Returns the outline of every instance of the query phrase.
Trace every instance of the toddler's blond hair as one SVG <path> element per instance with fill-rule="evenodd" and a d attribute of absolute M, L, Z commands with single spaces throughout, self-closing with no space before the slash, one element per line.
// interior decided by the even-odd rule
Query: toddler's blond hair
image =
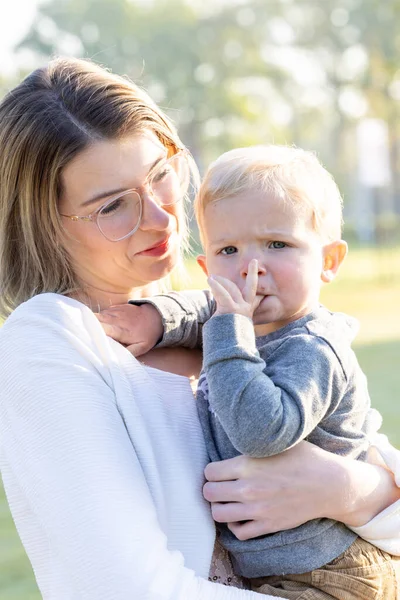
<path fill-rule="evenodd" d="M 268 196 L 272 195 L 282 201 L 283 205 L 289 203 L 299 211 L 299 219 L 312 211 L 312 227 L 324 241 L 335 241 L 341 239 L 342 217 L 342 197 L 332 176 L 321 164 L 314 153 L 294 147 L 274 145 L 265 145 L 234 149 L 223 154 L 210 165 L 205 175 L 195 202 L 195 210 L 201 237 L 204 238 L 204 212 L 207 205 L 216 201 L 252 191 L 262 191 Z"/>

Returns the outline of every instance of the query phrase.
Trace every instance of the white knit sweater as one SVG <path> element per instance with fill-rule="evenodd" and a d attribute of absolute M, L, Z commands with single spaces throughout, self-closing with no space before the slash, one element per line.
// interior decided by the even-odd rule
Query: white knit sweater
<path fill-rule="evenodd" d="M 106 336 L 92 312 L 79 302 L 53 294 L 43 294 L 20 306 L 5 323 L 0 332 L 0 465 L 11 510 L 23 543 L 33 566 L 42 595 L 47 600 L 245 600 L 260 598 L 257 594 L 208 582 L 207 578 L 214 542 L 214 529 L 208 505 L 202 498 L 203 471 L 207 458 L 193 398 L 187 379 L 143 366 L 123 347 Z M 383 530 L 372 526 L 371 536 L 376 537 Z"/>

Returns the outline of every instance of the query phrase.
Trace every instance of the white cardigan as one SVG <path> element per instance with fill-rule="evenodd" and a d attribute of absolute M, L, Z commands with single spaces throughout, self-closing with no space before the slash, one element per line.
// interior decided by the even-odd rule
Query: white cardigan
<path fill-rule="evenodd" d="M 207 458 L 193 398 L 187 379 L 143 366 L 123 347 L 106 336 L 90 309 L 78 302 L 55 294 L 42 294 L 21 305 L 0 329 L 0 464 L 5 488 L 16 525 L 33 567 L 43 598 L 50 600 L 248 600 L 262 597 L 251 592 L 211 583 L 206 580 L 214 543 L 214 528 L 208 505 L 202 498 L 203 471 Z M 392 524 L 399 519 L 400 505 L 386 510 Z M 370 537 L 382 537 L 383 528 L 370 522 Z"/>

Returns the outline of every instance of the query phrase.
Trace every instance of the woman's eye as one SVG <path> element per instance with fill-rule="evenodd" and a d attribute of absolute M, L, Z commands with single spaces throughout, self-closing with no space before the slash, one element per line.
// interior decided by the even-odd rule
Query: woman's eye
<path fill-rule="evenodd" d="M 233 246 L 230 246 L 226 247 L 221 250 L 221 254 L 225 255 L 229 255 L 233 254 L 237 252 L 237 248 Z"/>
<path fill-rule="evenodd" d="M 270 249 L 271 248 L 276 249 L 282 249 L 286 247 L 287 245 L 286 243 L 278 241 L 274 241 L 269 244 Z"/>
<path fill-rule="evenodd" d="M 168 165 L 167 165 L 161 169 L 154 174 L 151 181 L 155 183 L 162 181 L 170 172 L 172 168 Z"/>
<path fill-rule="evenodd" d="M 109 204 L 103 208 L 101 209 L 100 214 L 102 216 L 107 216 L 117 211 L 121 206 L 124 200 L 123 198 L 117 198 Z"/>

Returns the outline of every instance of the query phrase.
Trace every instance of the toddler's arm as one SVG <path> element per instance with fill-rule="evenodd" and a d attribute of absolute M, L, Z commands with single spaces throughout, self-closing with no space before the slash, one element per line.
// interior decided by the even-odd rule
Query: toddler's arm
<path fill-rule="evenodd" d="M 346 382 L 342 367 L 330 347 L 323 339 L 303 333 L 284 339 L 268 358 L 267 364 L 261 359 L 256 347 L 252 322 L 245 316 L 234 314 L 224 314 L 211 318 L 203 329 L 204 366 L 209 390 L 208 399 L 211 411 L 216 414 L 217 420 L 238 452 L 255 457 L 269 456 L 284 451 L 306 437 L 324 417 L 330 406 L 333 388 L 343 388 Z"/>
<path fill-rule="evenodd" d="M 159 295 L 143 300 L 133 301 L 132 304 L 141 304 L 145 302 L 156 308 L 162 319 L 164 332 L 162 338 L 158 344 L 159 347 L 167 347 L 182 346 L 190 348 L 202 348 L 202 331 L 204 323 L 210 319 L 215 309 L 215 302 L 209 290 L 188 290 L 180 292 L 170 292 L 165 295 Z"/>
<path fill-rule="evenodd" d="M 204 324 L 214 313 L 216 304 L 209 290 L 190 290 L 181 292 L 172 292 L 143 299 L 131 300 L 129 304 L 113 306 L 100 312 L 97 317 L 102 324 L 106 334 L 123 344 L 136 356 L 140 356 L 154 347 L 168 347 L 183 346 L 189 348 L 202 348 L 202 329 Z M 258 304 L 259 298 L 254 302 L 257 283 L 257 261 L 252 260 L 250 265 L 247 285 L 249 289 L 250 299 L 250 306 Z M 224 304 L 224 288 L 214 279 L 210 284 L 218 299 L 218 310 L 224 310 L 220 304 Z M 227 293 L 226 311 L 237 312 L 242 309 L 247 311 L 247 297 L 239 309 L 231 303 L 230 293 Z M 239 290 L 237 295 L 241 297 Z"/>
<path fill-rule="evenodd" d="M 293 330 L 290 335 L 278 338 L 263 350 L 266 362 L 260 357 L 256 347 L 252 317 L 263 298 L 258 293 L 258 261 L 254 259 L 249 262 L 246 277 L 240 289 L 235 283 L 221 276 L 211 276 L 208 280 L 217 304 L 214 316 L 203 328 L 204 369 L 208 386 L 200 385 L 199 396 L 203 425 L 209 418 L 209 411 L 203 411 L 206 405 L 216 417 L 214 425 L 217 446 L 226 444 L 225 434 L 238 452 L 254 457 L 270 456 L 284 451 L 307 437 L 331 409 L 331 405 L 347 386 L 346 374 L 338 357 L 328 341 L 303 329 Z M 367 403 L 358 408 L 358 421 L 363 424 L 362 416 L 368 409 Z M 349 440 L 349 452 L 354 447 Z M 219 453 L 211 455 L 215 460 Z M 219 452 L 224 456 L 224 451 L 219 448 Z M 335 431 L 328 434 L 339 434 Z"/>
<path fill-rule="evenodd" d="M 168 347 L 183 346 L 189 348 L 202 348 L 202 326 L 211 316 L 216 306 L 209 290 L 190 290 L 182 292 L 171 292 L 165 295 L 157 295 L 150 298 L 134 300 L 125 305 L 112 306 L 97 315 L 107 335 L 126 345 L 135 356 L 140 356 L 155 346 L 160 347 Z"/>

